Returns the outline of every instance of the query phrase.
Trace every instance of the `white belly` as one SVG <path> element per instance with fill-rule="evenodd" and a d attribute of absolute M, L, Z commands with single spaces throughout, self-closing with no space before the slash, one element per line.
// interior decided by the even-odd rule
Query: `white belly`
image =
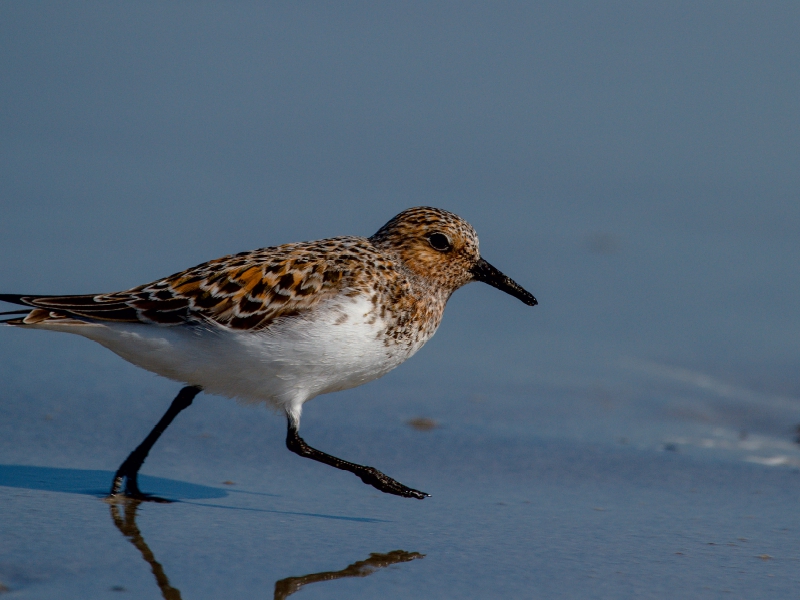
<path fill-rule="evenodd" d="M 211 325 L 204 327 L 162 327 L 142 324 L 70 325 L 58 329 L 82 335 L 100 343 L 131 363 L 171 379 L 202 387 L 206 392 L 251 401 L 264 401 L 299 416 L 300 408 L 304 402 L 320 394 L 347 389 L 379 378 L 411 356 L 421 345 L 384 345 L 385 323 L 371 315 L 372 305 L 366 298 L 357 298 L 319 308 L 307 316 L 280 319 L 263 332 L 235 331 Z"/>

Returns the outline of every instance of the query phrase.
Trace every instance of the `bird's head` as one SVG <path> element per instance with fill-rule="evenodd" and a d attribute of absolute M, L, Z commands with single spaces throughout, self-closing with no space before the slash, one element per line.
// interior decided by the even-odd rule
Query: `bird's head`
<path fill-rule="evenodd" d="M 481 281 L 499 289 L 519 299 L 530 306 L 536 305 L 537 301 L 531 294 L 480 257 L 478 236 L 471 225 L 453 213 L 432 207 L 416 207 L 400 212 L 369 239 L 375 245 L 397 254 L 404 265 L 418 276 L 432 282 L 451 293 L 460 287 L 472 281 Z"/>

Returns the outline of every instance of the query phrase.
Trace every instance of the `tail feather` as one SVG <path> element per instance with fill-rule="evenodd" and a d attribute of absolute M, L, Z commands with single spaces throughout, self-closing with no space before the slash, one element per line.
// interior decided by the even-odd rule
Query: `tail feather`
<path fill-rule="evenodd" d="M 102 306 L 108 304 L 118 305 L 124 303 L 124 300 L 119 299 L 105 300 L 99 300 L 103 297 L 95 294 L 83 295 L 69 295 L 65 296 L 51 295 L 29 295 L 7 294 L 0 294 L 0 301 L 39 308 L 43 307 L 60 308 L 68 309 L 73 308 L 95 306 L 99 303 Z"/>
<path fill-rule="evenodd" d="M 24 297 L 20 295 L 8 294 L 0 294 L 0 301 L 1 301 L 13 304 L 28 305 L 23 299 Z M 0 324 L 15 325 L 22 325 L 23 323 L 24 317 L 11 317 L 13 318 L 0 319 Z M 17 315 L 23 315 L 27 316 L 33 309 L 23 310 L 8 311 L 0 312 L 0 316 Z"/>
<path fill-rule="evenodd" d="M 0 294 L 0 301 L 32 307 L 20 323 L 26 325 L 58 322 L 59 326 L 67 323 L 67 318 L 75 322 L 90 323 L 115 322 L 120 323 L 155 323 L 167 326 L 179 325 L 190 320 L 190 299 L 177 296 L 170 291 L 167 298 L 154 297 L 148 292 L 135 289 L 130 291 L 110 294 L 70 295 L 65 296 Z M 14 311 L 0 314 L 25 314 L 25 311 Z M 15 319 L 12 324 L 20 324 Z"/>
<path fill-rule="evenodd" d="M 137 309 L 127 303 L 128 297 L 117 298 L 112 295 L 71 295 L 67 296 L 0 294 L 0 301 L 30 307 L 30 309 L 4 312 L 0 312 L 0 316 L 9 315 L 23 315 L 25 316 L 0 320 L 1 324 L 18 325 L 59 324 L 59 325 L 89 323 L 101 321 L 128 322 L 139 322 Z"/>
<path fill-rule="evenodd" d="M 73 318 L 65 311 L 45 309 L 38 307 L 36 303 L 42 301 L 47 302 L 51 298 L 62 299 L 66 297 L 50 296 L 27 296 L 12 294 L 0 294 L 0 301 L 14 304 L 18 304 L 31 307 L 27 309 L 0 312 L 0 316 L 17 315 L 24 315 L 0 320 L 0 324 L 16 326 L 29 325 L 47 322 L 56 322 L 63 324 L 68 322 L 80 324 L 81 321 L 77 321 Z"/>
<path fill-rule="evenodd" d="M 0 301 L 9 303 L 13 304 L 26 305 L 31 305 L 30 302 L 26 301 L 28 297 L 22 295 L 12 294 L 0 294 Z M 1 314 L 9 314 L 7 313 L 0 313 Z"/>
<path fill-rule="evenodd" d="M 24 323 L 24 318 L 13 318 L 9 319 L 0 319 L 0 325 L 23 325 Z"/>
<path fill-rule="evenodd" d="M 114 297 L 114 295 L 94 294 L 57 296 L 59 295 L 30 295 L 0 294 L 0 301 L 39 308 L 47 308 L 55 310 L 74 311 L 82 311 L 89 310 L 93 312 L 116 311 L 128 308 L 129 297 Z"/>

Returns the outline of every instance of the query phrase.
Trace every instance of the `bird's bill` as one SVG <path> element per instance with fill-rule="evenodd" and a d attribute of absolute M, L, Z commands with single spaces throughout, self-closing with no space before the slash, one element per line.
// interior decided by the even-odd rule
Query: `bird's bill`
<path fill-rule="evenodd" d="M 536 298 L 511 279 L 498 270 L 486 261 L 481 258 L 471 270 L 474 281 L 478 281 L 486 283 L 517 298 L 527 305 L 534 306 L 538 304 Z"/>

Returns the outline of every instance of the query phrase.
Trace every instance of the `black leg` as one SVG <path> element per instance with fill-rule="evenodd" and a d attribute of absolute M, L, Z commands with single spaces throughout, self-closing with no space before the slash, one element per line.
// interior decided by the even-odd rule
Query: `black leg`
<path fill-rule="evenodd" d="M 123 495 L 127 497 L 148 500 L 160 500 L 153 497 L 149 497 L 140 491 L 137 480 L 138 473 L 152 447 L 178 414 L 190 405 L 195 397 L 203 389 L 197 386 L 188 386 L 182 388 L 166 412 L 140 445 L 133 451 L 129 455 L 117 470 L 111 488 L 110 497 Z M 125 482 L 123 494 L 123 479 Z"/>
<path fill-rule="evenodd" d="M 365 484 L 371 485 L 382 492 L 410 498 L 423 499 L 431 495 L 407 487 L 374 468 L 348 462 L 310 447 L 299 435 L 296 425 L 289 418 L 286 443 L 288 449 L 300 456 L 314 460 L 354 474 L 360 478 Z"/>

